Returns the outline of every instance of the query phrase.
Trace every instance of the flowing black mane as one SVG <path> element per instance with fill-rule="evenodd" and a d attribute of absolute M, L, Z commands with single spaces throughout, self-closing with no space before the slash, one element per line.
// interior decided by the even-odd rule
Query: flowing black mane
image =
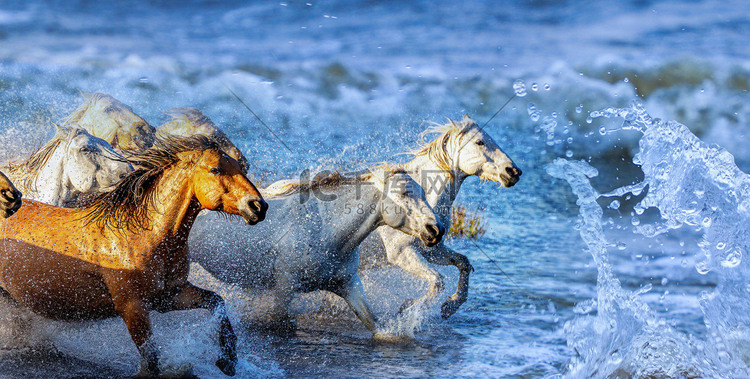
<path fill-rule="evenodd" d="M 219 150 L 218 144 L 204 136 L 193 136 L 185 138 L 168 137 L 158 139 L 151 149 L 131 154 L 128 159 L 133 166 L 139 168 L 129 174 L 111 191 L 95 195 L 83 201 L 82 206 L 86 212 L 84 219 L 89 223 L 95 223 L 103 228 L 108 227 L 117 229 L 128 228 L 139 228 L 144 229 L 148 227 L 148 209 L 152 204 L 156 191 L 155 184 L 167 168 L 180 161 L 178 154 L 189 151 L 202 151 L 212 149 Z"/>

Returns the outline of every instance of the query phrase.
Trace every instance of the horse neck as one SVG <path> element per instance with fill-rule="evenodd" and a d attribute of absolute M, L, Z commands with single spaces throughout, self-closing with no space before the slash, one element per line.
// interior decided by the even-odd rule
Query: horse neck
<path fill-rule="evenodd" d="M 44 165 L 35 172 L 31 173 L 26 173 L 27 178 L 24 182 L 26 183 L 26 190 L 30 192 L 29 197 L 42 202 L 58 206 L 63 206 L 75 200 L 73 191 L 74 191 L 72 184 L 66 174 L 64 166 L 66 150 L 64 140 L 55 150 Z"/>
<path fill-rule="evenodd" d="M 373 231 L 383 223 L 379 205 L 381 193 L 376 187 L 377 185 L 370 182 L 362 182 L 357 184 L 339 186 L 335 192 L 336 200 L 328 202 L 324 202 L 328 220 L 338 220 L 327 223 L 334 241 L 338 241 L 339 250 L 346 252 L 353 250 Z M 376 204 L 375 210 L 371 211 L 371 204 Z M 361 203 L 364 211 L 358 212 Z"/>
<path fill-rule="evenodd" d="M 441 221 L 445 223 L 450 214 L 450 209 L 464 180 L 468 176 L 460 170 L 455 164 L 448 170 L 440 169 L 428 156 L 420 155 L 405 164 L 404 168 L 420 186 L 424 189 L 427 202 L 432 206 L 436 214 L 440 217 Z"/>
<path fill-rule="evenodd" d="M 149 224 L 147 225 L 150 232 L 157 235 L 150 240 L 157 242 L 166 242 L 171 244 L 186 245 L 189 232 L 200 210 L 200 205 L 193 192 L 191 182 L 191 171 L 180 168 L 178 163 L 167 168 L 154 184 L 155 198 L 147 206 Z"/>

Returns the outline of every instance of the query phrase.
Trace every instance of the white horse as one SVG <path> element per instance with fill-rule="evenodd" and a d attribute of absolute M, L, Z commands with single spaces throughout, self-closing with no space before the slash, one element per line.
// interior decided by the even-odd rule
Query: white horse
<path fill-rule="evenodd" d="M 505 187 L 512 187 L 519 179 L 521 172 L 491 137 L 466 114 L 461 122 L 450 120 L 446 125 L 438 125 L 424 132 L 421 139 L 424 146 L 413 152 L 414 158 L 400 167 L 411 175 L 424 189 L 428 201 L 445 227 L 450 228 L 451 207 L 464 180 L 473 175 L 482 179 L 500 183 Z M 443 276 L 428 264 L 455 265 L 460 273 L 457 290 L 441 307 L 441 313 L 444 318 L 450 317 L 467 300 L 470 272 L 474 270 L 467 257 L 452 250 L 443 243 L 427 248 L 415 238 L 392 228 L 381 227 L 361 245 L 361 254 L 364 268 L 378 259 L 384 249 L 387 262 L 401 268 L 427 282 L 430 288 L 422 298 L 408 301 L 402 306 L 402 310 L 412 304 L 429 304 L 443 289 Z M 426 134 L 439 134 L 430 142 L 424 142 Z"/>
<path fill-rule="evenodd" d="M 220 280 L 247 288 L 271 289 L 275 299 L 271 317 L 281 327 L 294 327 L 294 322 L 288 310 L 294 293 L 326 290 L 341 296 L 369 330 L 376 333 L 376 320 L 367 301 L 357 272 L 359 263 L 358 244 L 378 226 L 387 225 L 408 235 L 417 237 L 430 246 L 437 244 L 441 239 L 445 229 L 425 200 L 424 193 L 414 180 L 404 172 L 380 167 L 364 175 L 346 176 L 337 173 L 320 175 L 309 183 L 286 180 L 275 183 L 261 193 L 269 204 L 267 221 L 249 230 L 238 222 L 227 224 L 212 215 L 206 215 L 198 219 L 190 237 L 191 258 Z"/>
<path fill-rule="evenodd" d="M 203 135 L 217 142 L 222 150 L 228 155 L 238 161 L 243 172 L 247 173 L 249 164 L 247 159 L 242 153 L 229 139 L 224 132 L 217 127 L 210 119 L 197 109 L 188 107 L 171 108 L 166 112 L 172 119 L 168 122 L 160 126 L 156 130 L 156 134 L 157 138 L 164 138 L 171 135 L 174 136 L 189 137 L 195 135 Z"/>
<path fill-rule="evenodd" d="M 131 108 L 108 94 L 102 93 L 96 93 L 90 94 L 81 92 L 85 102 L 78 108 L 64 121 L 64 125 L 75 124 L 85 129 L 92 135 L 105 140 L 113 147 L 120 150 L 141 150 L 151 147 L 154 141 L 155 129 L 142 118 L 133 112 Z"/>
<path fill-rule="evenodd" d="M 73 123 L 65 127 L 56 125 L 56 134 L 51 140 L 31 154 L 26 160 L 8 165 L 3 169 L 23 193 L 29 198 L 57 206 L 72 207 L 82 194 L 99 192 L 117 184 L 123 177 L 133 170 L 132 166 L 105 141 L 90 134 Z"/>

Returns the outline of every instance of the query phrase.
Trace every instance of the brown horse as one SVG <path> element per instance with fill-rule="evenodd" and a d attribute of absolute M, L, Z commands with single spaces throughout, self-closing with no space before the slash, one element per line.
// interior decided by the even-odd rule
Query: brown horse
<path fill-rule="evenodd" d="M 158 352 L 152 344 L 149 311 L 167 312 L 174 310 L 205 308 L 217 315 L 220 321 L 219 342 L 221 354 L 216 364 L 227 375 L 234 375 L 236 359 L 236 339 L 227 316 L 223 299 L 215 293 L 194 286 L 187 281 L 189 265 L 187 239 L 195 218 L 202 209 L 216 210 L 243 217 L 249 225 L 264 220 L 267 205 L 255 187 L 241 172 L 238 163 L 220 150 L 215 143 L 202 136 L 192 138 L 160 140 L 151 149 L 135 155 L 133 163 L 141 168 L 128 175 L 113 191 L 95 196 L 85 209 L 68 209 L 30 201 L 11 219 L 0 221 L 3 239 L 0 243 L 0 286 L 17 302 L 46 317 L 65 320 L 88 320 L 121 316 L 142 356 L 141 374 L 158 375 Z"/>
<path fill-rule="evenodd" d="M 21 192 L 17 190 L 11 181 L 0 171 L 0 217 L 5 218 L 9 217 L 15 213 L 21 206 L 22 202 L 22 196 Z"/>

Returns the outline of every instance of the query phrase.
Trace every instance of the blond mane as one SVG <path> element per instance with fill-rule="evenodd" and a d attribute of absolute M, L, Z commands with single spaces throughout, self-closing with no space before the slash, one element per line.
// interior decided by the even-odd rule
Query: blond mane
<path fill-rule="evenodd" d="M 448 149 L 452 141 L 460 141 L 463 136 L 473 127 L 477 125 L 475 121 L 465 115 L 463 121 L 456 121 L 449 119 L 447 123 L 443 124 L 432 123 L 432 126 L 420 134 L 419 139 L 421 146 L 410 152 L 414 157 L 427 156 L 439 169 L 444 170 L 452 175 L 452 169 L 454 165 Z M 428 142 L 427 135 L 439 134 L 432 140 Z"/>
<path fill-rule="evenodd" d="M 324 171 L 316 175 L 313 179 L 308 182 L 302 182 L 294 180 L 286 180 L 277 182 L 268 187 L 263 190 L 263 195 L 267 197 L 280 197 L 287 196 L 304 192 L 309 192 L 321 189 L 326 189 L 337 188 L 346 185 L 351 185 L 375 181 L 381 184 L 385 180 L 392 175 L 406 172 L 398 166 L 389 166 L 385 165 L 373 168 L 366 171 L 346 174 L 339 171 Z"/>
<path fill-rule="evenodd" d="M 36 189 L 36 183 L 38 179 L 38 175 L 43 167 L 47 164 L 53 154 L 60 145 L 77 127 L 71 127 L 60 129 L 52 139 L 29 154 L 29 157 L 22 161 L 8 163 L 5 167 L 6 173 L 14 179 L 16 185 L 24 192 L 32 189 Z"/>

